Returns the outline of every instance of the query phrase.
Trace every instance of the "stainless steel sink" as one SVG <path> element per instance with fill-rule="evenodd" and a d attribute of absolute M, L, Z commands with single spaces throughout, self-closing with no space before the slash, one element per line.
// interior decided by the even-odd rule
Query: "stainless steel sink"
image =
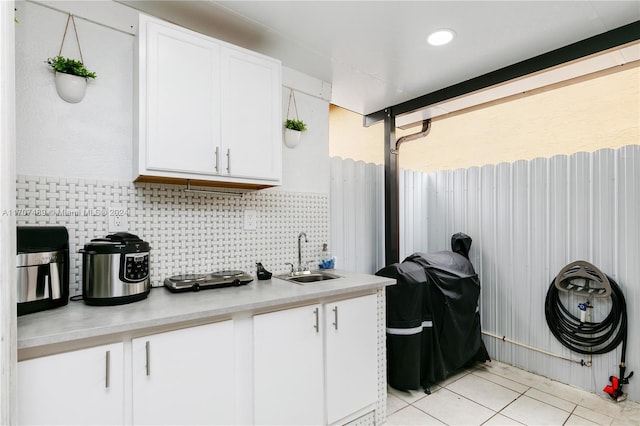
<path fill-rule="evenodd" d="M 314 271 L 308 272 L 304 273 L 300 273 L 292 275 L 284 275 L 276 276 L 276 278 L 282 279 L 287 281 L 291 281 L 302 284 L 320 281 L 330 280 L 332 279 L 341 278 L 340 276 L 330 273 L 322 271 Z"/>

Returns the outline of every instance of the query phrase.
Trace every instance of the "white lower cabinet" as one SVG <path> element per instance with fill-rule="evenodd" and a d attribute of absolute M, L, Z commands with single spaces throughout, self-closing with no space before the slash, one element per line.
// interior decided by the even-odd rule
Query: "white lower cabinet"
<path fill-rule="evenodd" d="M 328 423 L 332 424 L 347 416 L 376 402 L 378 386 L 377 307 L 376 294 L 325 304 L 326 361 L 326 400 Z"/>
<path fill-rule="evenodd" d="M 261 425 L 313 425 L 322 424 L 324 416 L 323 401 L 323 369 L 322 305 L 317 304 L 254 316 L 253 324 L 254 346 L 254 423 Z"/>
<path fill-rule="evenodd" d="M 133 425 L 149 424 L 158 425 L 235 424 L 235 382 L 234 333 L 233 322 L 231 320 L 173 331 L 132 339 Z"/>
<path fill-rule="evenodd" d="M 317 304 L 254 316 L 254 419 L 256 424 L 330 424 L 335 423 L 374 404 L 377 399 L 377 359 L 378 355 L 377 336 L 377 300 L 374 294 L 321 305 Z"/>
<path fill-rule="evenodd" d="M 18 362 L 18 424 L 67 425 L 105 425 L 110 424 L 159 425 L 236 424 L 234 331 L 233 320 L 161 333 L 133 339 L 125 359 L 125 343 L 118 343 L 79 350 Z M 132 418 L 125 419 L 125 406 L 131 406 Z M 131 372 L 125 375 L 125 362 L 130 358 Z"/>
<path fill-rule="evenodd" d="M 18 424 L 105 425 L 109 424 L 164 425 L 233 424 L 237 422 L 274 425 L 303 425 L 342 424 L 375 408 L 378 391 L 377 295 L 367 295 L 337 301 L 292 308 L 252 316 L 248 313 L 229 320 L 164 332 L 115 343 L 18 362 Z"/>
<path fill-rule="evenodd" d="M 124 386 L 123 351 L 123 342 L 42 357 L 18 362 L 17 385 L 18 424 L 65 425 L 97 425 L 124 424 L 123 395 Z"/>

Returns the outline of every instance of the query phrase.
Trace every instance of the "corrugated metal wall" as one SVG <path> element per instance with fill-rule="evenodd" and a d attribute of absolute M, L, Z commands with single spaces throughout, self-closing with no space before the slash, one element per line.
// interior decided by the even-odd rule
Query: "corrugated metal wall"
<path fill-rule="evenodd" d="M 450 236 L 457 232 L 464 232 L 473 238 L 470 257 L 482 281 L 481 310 L 483 329 L 538 348 L 580 359 L 586 357 L 570 353 L 550 333 L 544 317 L 544 301 L 550 282 L 565 265 L 575 260 L 587 260 L 617 281 L 626 297 L 629 321 L 628 368 L 640 372 L 640 144 L 614 150 L 608 149 L 587 153 L 427 174 L 402 170 L 400 181 L 401 259 L 414 252 L 428 252 L 450 249 Z M 340 268 L 372 273 L 384 266 L 384 167 L 333 158 L 332 162 L 330 199 L 331 241 Z M 610 375 L 618 375 L 619 349 L 606 355 L 594 356 L 592 369 L 484 336 L 484 340 L 493 358 L 600 394 Z M 596 300 L 592 316 L 599 322 L 610 310 L 610 301 Z M 625 389 L 632 400 L 640 401 L 640 377 L 635 377 Z M 565 301 L 572 309 L 575 300 Z"/>
<path fill-rule="evenodd" d="M 335 157 L 331 159 L 330 208 L 330 250 L 336 258 L 336 267 L 357 272 L 373 273 L 384 266 L 384 170 L 383 166 Z"/>

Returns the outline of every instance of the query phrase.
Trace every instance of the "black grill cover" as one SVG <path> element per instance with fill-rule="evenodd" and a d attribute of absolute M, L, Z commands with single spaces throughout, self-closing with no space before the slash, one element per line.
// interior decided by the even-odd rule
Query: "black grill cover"
<path fill-rule="evenodd" d="M 427 390 L 432 383 L 441 381 L 460 368 L 475 361 L 484 362 L 490 359 L 481 338 L 481 328 L 478 307 L 480 288 L 479 279 L 468 257 L 471 238 L 459 232 L 452 237 L 452 250 L 432 253 L 416 253 L 406 258 L 402 263 L 390 265 L 378 271 L 376 275 L 397 279 L 397 285 L 386 287 L 387 363 L 388 384 L 399 390 L 417 389 L 421 386 Z"/>

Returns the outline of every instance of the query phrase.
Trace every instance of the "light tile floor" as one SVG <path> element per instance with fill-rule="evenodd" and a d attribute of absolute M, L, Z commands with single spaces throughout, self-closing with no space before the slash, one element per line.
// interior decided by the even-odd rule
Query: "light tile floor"
<path fill-rule="evenodd" d="M 640 426 L 640 404 L 631 401 L 615 402 L 606 395 L 598 395 L 495 361 L 483 364 L 478 364 L 469 370 L 465 370 L 432 387 L 430 396 L 421 390 L 406 392 L 389 387 L 387 394 L 387 426 L 400 425 L 549 425 L 607 425 L 616 426 L 629 425 Z"/>

